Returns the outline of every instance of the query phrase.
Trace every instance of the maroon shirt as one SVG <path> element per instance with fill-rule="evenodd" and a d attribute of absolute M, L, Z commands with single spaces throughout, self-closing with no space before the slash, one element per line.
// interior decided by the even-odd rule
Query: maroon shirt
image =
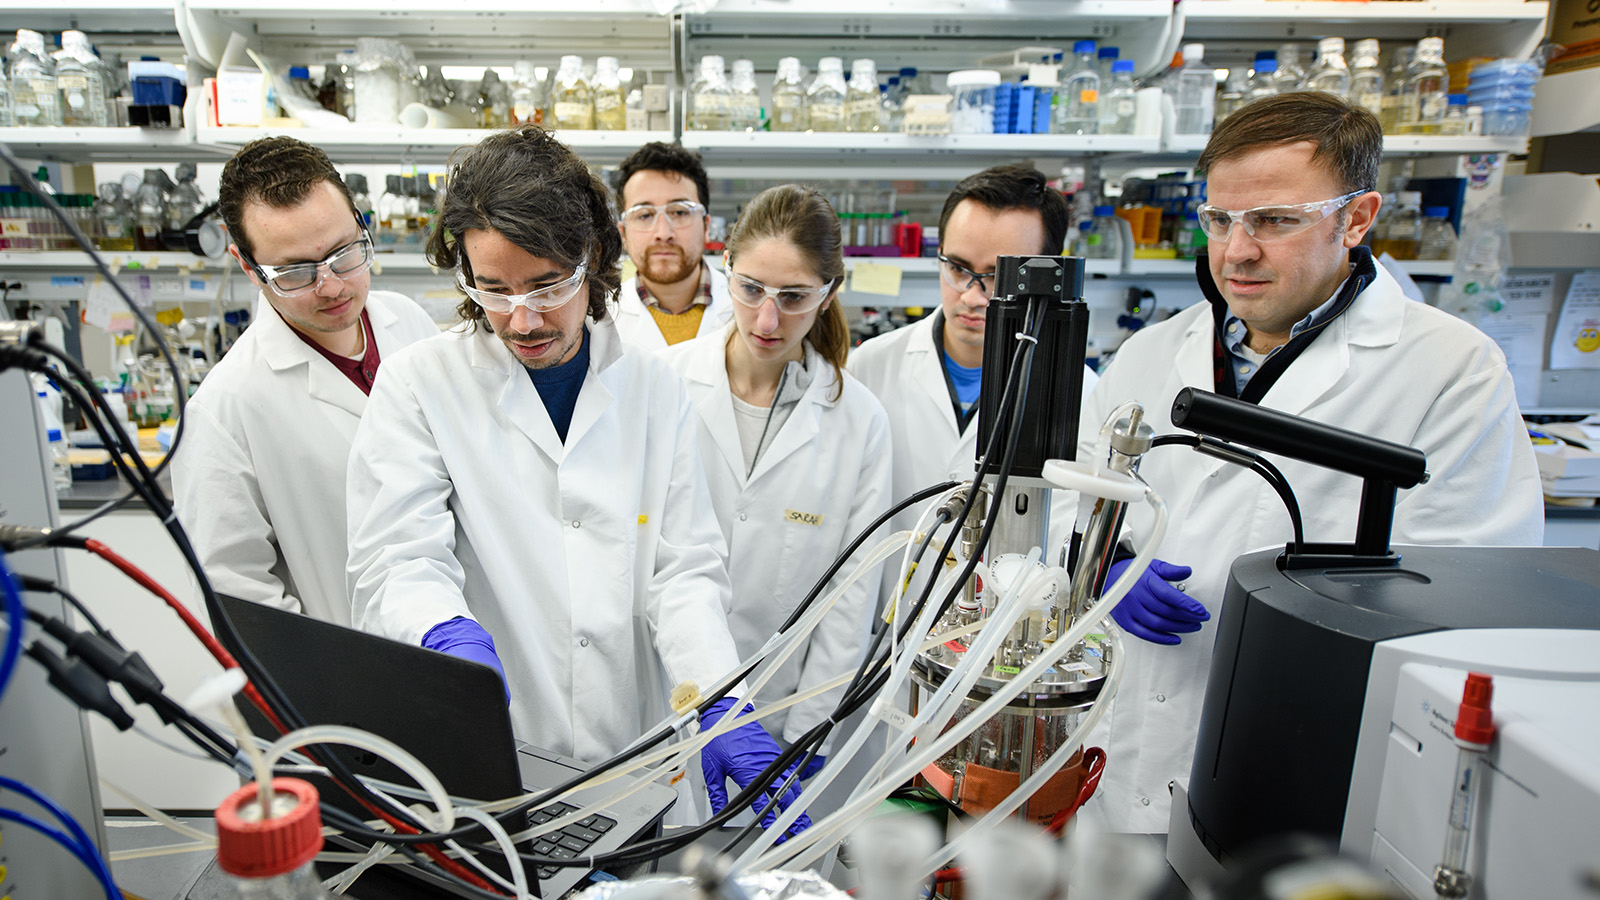
<path fill-rule="evenodd" d="M 369 394 L 380 364 L 380 355 L 370 322 L 368 311 L 364 307 L 360 317 L 365 339 L 365 349 L 361 359 L 352 359 L 330 351 L 291 325 L 291 330 L 304 342 L 315 350 L 332 364 L 365 394 Z"/>

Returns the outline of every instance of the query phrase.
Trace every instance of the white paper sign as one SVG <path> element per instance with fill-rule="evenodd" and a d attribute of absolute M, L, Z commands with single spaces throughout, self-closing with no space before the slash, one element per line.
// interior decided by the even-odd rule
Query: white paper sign
<path fill-rule="evenodd" d="M 1543 314 L 1531 315 L 1502 313 L 1484 316 L 1479 324 L 1481 329 L 1500 346 L 1506 357 L 1508 368 L 1513 378 L 1518 405 L 1525 408 L 1538 405 L 1540 380 L 1542 375 L 1544 341 L 1548 316 Z"/>
<path fill-rule="evenodd" d="M 1575 274 L 1563 304 L 1551 346 L 1550 369 L 1600 368 L 1600 270 L 1591 270 Z"/>
<path fill-rule="evenodd" d="M 1534 273 L 1508 276 L 1503 280 L 1500 289 L 1502 304 L 1501 312 L 1507 314 L 1536 314 L 1547 315 L 1552 311 L 1553 285 L 1554 277 L 1553 273 Z"/>

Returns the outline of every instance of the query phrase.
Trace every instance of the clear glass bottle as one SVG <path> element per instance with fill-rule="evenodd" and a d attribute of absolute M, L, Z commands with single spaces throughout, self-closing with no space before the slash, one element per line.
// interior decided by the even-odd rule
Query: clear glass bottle
<path fill-rule="evenodd" d="M 134 224 L 131 207 L 123 192 L 122 185 L 116 181 L 99 184 L 99 193 L 94 206 L 98 249 L 114 251 L 130 251 L 134 249 Z"/>
<path fill-rule="evenodd" d="M 408 175 L 401 178 L 401 197 L 404 213 L 404 232 L 399 243 L 413 248 L 421 241 L 422 231 L 420 196 L 417 175 Z"/>
<path fill-rule="evenodd" d="M 1061 79 L 1061 87 L 1053 111 L 1052 133 L 1066 135 L 1090 135 L 1098 133 L 1099 97 L 1101 82 L 1096 55 L 1096 42 L 1092 40 L 1079 40 L 1073 46 L 1074 59 L 1072 67 Z"/>
<path fill-rule="evenodd" d="M 852 61 L 851 74 L 847 87 L 845 102 L 845 130 L 852 132 L 876 132 L 881 130 L 880 113 L 882 104 L 874 60 L 859 58 Z"/>
<path fill-rule="evenodd" d="M 1415 51 L 1414 45 L 1394 49 L 1391 59 L 1391 64 L 1386 73 L 1386 91 L 1383 102 L 1380 123 L 1384 134 L 1399 134 L 1399 126 L 1406 85 L 1406 71 L 1409 66 Z"/>
<path fill-rule="evenodd" d="M 1130 135 L 1134 133 L 1137 107 L 1136 96 L 1137 88 L 1133 81 L 1134 60 L 1118 60 L 1112 64 L 1112 81 L 1100 104 L 1099 134 Z"/>
<path fill-rule="evenodd" d="M 753 132 L 762 130 L 760 95 L 755 77 L 753 61 L 748 59 L 734 60 L 730 85 L 729 127 L 731 131 Z"/>
<path fill-rule="evenodd" d="M 600 130 L 626 130 L 626 110 L 625 99 L 619 74 L 619 60 L 615 57 L 603 56 L 597 58 L 593 87 L 595 112 L 595 127 Z"/>
<path fill-rule="evenodd" d="M 1215 119 L 1219 123 L 1245 104 L 1249 85 L 1249 70 L 1237 66 L 1230 69 L 1226 81 L 1219 91 L 1215 107 Z"/>
<path fill-rule="evenodd" d="M 1383 111 L 1384 87 L 1384 76 L 1379 64 L 1380 44 L 1375 39 L 1363 39 L 1355 43 L 1351 64 L 1349 98 L 1353 104 L 1366 109 L 1381 120 Z"/>
<path fill-rule="evenodd" d="M 1191 210 L 1184 214 L 1183 220 L 1179 225 L 1174 243 L 1179 257 L 1185 259 L 1195 259 L 1199 253 L 1208 247 L 1208 239 L 1200 224 L 1197 211 Z"/>
<path fill-rule="evenodd" d="M 194 163 L 180 163 L 175 170 L 177 182 L 171 192 L 168 207 L 168 225 L 174 230 L 182 230 L 205 206 L 205 200 L 196 183 L 196 167 Z"/>
<path fill-rule="evenodd" d="M 1456 254 L 1457 236 L 1449 221 L 1449 207 L 1427 207 L 1423 212 L 1419 249 L 1417 258 L 1424 260 L 1452 260 Z"/>
<path fill-rule="evenodd" d="M 508 126 L 511 103 L 510 93 L 507 87 L 493 68 L 485 68 L 478 90 L 479 96 L 477 127 L 488 129 L 502 128 Z"/>
<path fill-rule="evenodd" d="M 1388 223 L 1386 251 L 1397 260 L 1417 260 L 1422 234 L 1421 207 L 1421 193 L 1414 191 L 1399 191 L 1395 212 Z"/>
<path fill-rule="evenodd" d="M 47 435 L 52 457 L 52 468 L 54 485 L 58 491 L 69 489 L 72 485 L 72 476 L 69 455 L 68 444 L 60 427 L 53 427 L 48 430 Z"/>
<path fill-rule="evenodd" d="M 1275 58 L 1265 58 L 1256 60 L 1253 74 L 1249 81 L 1244 100 L 1246 104 L 1265 97 L 1276 95 L 1279 91 L 1275 76 L 1277 69 L 1277 63 Z"/>
<path fill-rule="evenodd" d="M 1108 87 L 1113 77 L 1113 66 L 1120 56 L 1120 48 L 1112 46 L 1101 46 L 1097 52 L 1097 71 L 1100 76 L 1102 88 Z"/>
<path fill-rule="evenodd" d="M 385 179 L 385 191 L 379 198 L 377 210 L 378 228 L 375 236 L 377 244 L 391 246 L 401 243 L 406 234 L 405 204 L 402 179 L 401 175 L 387 175 Z"/>
<path fill-rule="evenodd" d="M 543 78 L 532 62 L 520 59 L 514 65 L 514 73 L 511 91 L 511 104 L 510 121 L 511 125 L 534 124 L 542 125 L 544 117 L 540 96 L 543 92 Z"/>
<path fill-rule="evenodd" d="M 899 76 L 895 75 L 890 77 L 883 93 L 880 114 L 883 130 L 889 133 L 900 133 L 903 127 L 905 92 Z"/>
<path fill-rule="evenodd" d="M 145 176 L 134 197 L 134 208 L 136 220 L 135 249 L 142 251 L 161 251 L 166 249 L 161 239 L 161 232 L 168 222 L 168 198 L 171 182 L 164 170 L 157 168 L 145 169 Z"/>
<path fill-rule="evenodd" d="M 1175 134 L 1208 134 L 1213 126 L 1216 82 L 1214 70 L 1204 62 L 1204 45 L 1199 43 L 1183 44 L 1182 53 L 1184 62 L 1176 77 L 1177 87 L 1175 102 L 1177 115 Z"/>
<path fill-rule="evenodd" d="M 1093 227 L 1100 238 L 1098 251 L 1095 258 L 1116 259 L 1121 258 L 1121 233 L 1118 227 L 1114 207 L 1107 205 L 1095 206 L 1093 212 Z"/>
<path fill-rule="evenodd" d="M 273 778 L 270 811 L 264 811 L 258 783 L 252 782 L 229 795 L 215 811 L 218 867 L 229 877 L 225 893 L 217 895 L 221 900 L 334 900 L 315 871 L 313 859 L 323 845 L 319 799 L 316 789 L 307 782 L 290 778 Z"/>
<path fill-rule="evenodd" d="M 61 97 L 61 114 L 63 125 L 78 127 L 103 127 L 107 125 L 106 88 L 103 75 L 86 35 L 82 31 L 69 30 L 62 32 L 62 49 L 56 56 L 56 78 Z"/>
<path fill-rule="evenodd" d="M 1399 134 L 1438 134 L 1447 109 L 1447 97 L 1448 77 L 1443 58 L 1443 39 L 1429 36 L 1418 41 L 1415 55 L 1407 69 L 1400 109 Z"/>
<path fill-rule="evenodd" d="M 845 99 L 847 87 L 844 80 L 842 59 L 838 57 L 826 57 L 819 60 L 817 75 L 808 87 L 806 95 L 807 130 L 815 132 L 838 132 L 844 130 Z"/>
<path fill-rule="evenodd" d="M 351 193 L 351 200 L 352 204 L 363 223 L 369 230 L 373 227 L 374 209 L 369 190 L 367 179 L 365 175 L 350 173 L 345 176 L 345 181 Z"/>
<path fill-rule="evenodd" d="M 358 63 L 358 57 L 355 50 L 342 50 L 336 54 L 332 76 L 334 80 L 336 95 L 334 111 L 343 115 L 352 122 L 357 122 L 356 104 L 355 75 Z"/>
<path fill-rule="evenodd" d="M 39 32 L 19 28 L 16 39 L 8 54 L 11 60 L 9 73 L 15 126 L 22 127 L 57 126 L 62 124 L 58 89 L 53 63 L 45 51 L 43 37 Z"/>
<path fill-rule="evenodd" d="M 1341 97 L 1350 96 L 1351 80 L 1351 73 L 1344 56 L 1345 44 L 1344 39 L 1337 37 L 1328 37 L 1319 41 L 1317 52 L 1317 65 L 1306 81 L 1306 90 L 1326 91 Z"/>
<path fill-rule="evenodd" d="M 1302 89 L 1306 74 L 1300 63 L 1300 47 L 1292 43 L 1285 43 L 1278 48 L 1276 58 L 1277 68 L 1273 78 L 1277 93 L 1286 93 Z"/>
<path fill-rule="evenodd" d="M 1447 109 L 1438 133 L 1442 136 L 1465 136 L 1467 132 L 1467 112 L 1468 94 L 1447 94 Z"/>
<path fill-rule="evenodd" d="M 562 56 L 552 90 L 553 129 L 594 130 L 594 96 L 592 87 L 584 75 L 582 57 L 575 55 Z"/>
<path fill-rule="evenodd" d="M 690 130 L 725 131 L 729 129 L 729 108 L 731 104 L 731 89 L 727 83 L 724 58 L 718 55 L 706 55 L 701 58 L 699 72 L 690 89 L 690 117 L 689 126 Z"/>
<path fill-rule="evenodd" d="M 798 132 L 806 129 L 806 92 L 803 83 L 803 72 L 800 60 L 795 57 L 785 57 L 779 61 L 772 91 L 770 122 L 770 130 L 777 132 Z"/>

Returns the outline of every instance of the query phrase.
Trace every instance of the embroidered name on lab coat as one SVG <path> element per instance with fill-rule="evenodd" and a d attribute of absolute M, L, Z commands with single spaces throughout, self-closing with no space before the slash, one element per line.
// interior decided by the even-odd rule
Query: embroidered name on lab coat
<path fill-rule="evenodd" d="M 794 523 L 812 526 L 820 526 L 824 518 L 823 514 L 808 513 L 790 509 L 785 511 L 785 520 Z"/>

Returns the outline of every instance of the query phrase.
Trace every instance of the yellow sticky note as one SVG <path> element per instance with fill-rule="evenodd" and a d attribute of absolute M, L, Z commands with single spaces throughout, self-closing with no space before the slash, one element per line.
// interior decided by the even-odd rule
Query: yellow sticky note
<path fill-rule="evenodd" d="M 849 289 L 854 292 L 875 294 L 895 297 L 899 296 L 902 276 L 902 271 L 899 267 L 863 261 L 859 261 L 854 264 Z"/>
<path fill-rule="evenodd" d="M 641 526 L 647 524 L 648 520 L 648 515 L 644 514 L 639 514 L 637 524 Z"/>

